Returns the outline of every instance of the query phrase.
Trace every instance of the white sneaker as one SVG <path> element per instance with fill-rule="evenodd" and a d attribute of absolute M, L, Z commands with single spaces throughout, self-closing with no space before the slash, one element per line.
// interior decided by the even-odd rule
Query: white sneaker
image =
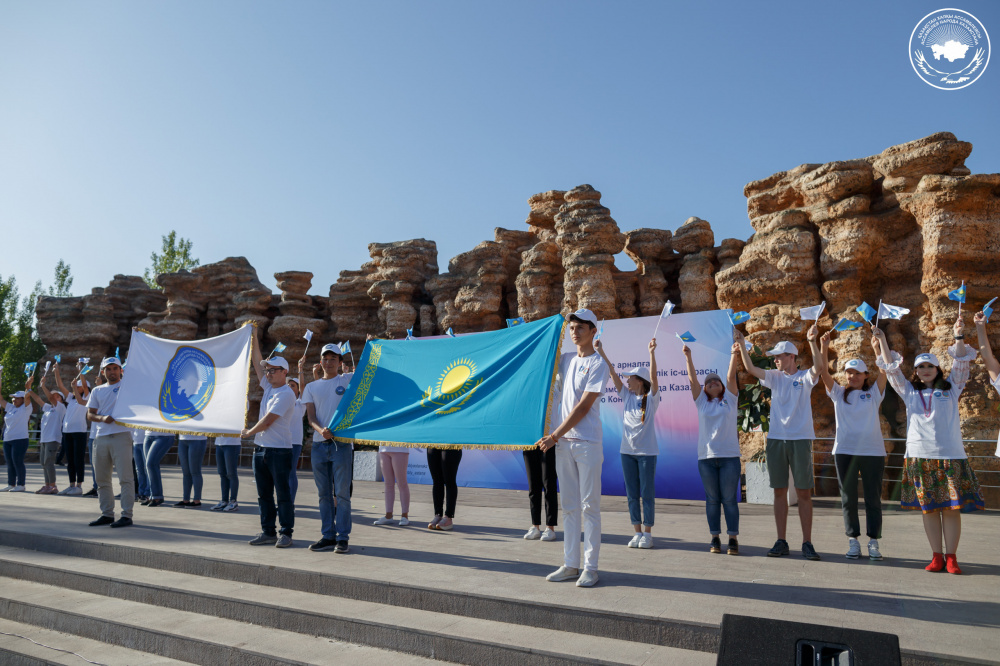
<path fill-rule="evenodd" d="M 542 532 L 538 528 L 532 525 L 523 538 L 527 540 L 535 540 L 541 538 Z"/>
<path fill-rule="evenodd" d="M 14 486 L 10 486 L 10 485 L 6 487 L 1 489 L 0 488 L 0 492 L 8 492 L 13 490 L 14 488 Z"/>
<path fill-rule="evenodd" d="M 868 543 L 867 547 L 870 560 L 879 561 L 883 559 L 883 557 L 879 549 L 879 545 L 877 539 L 871 539 Z"/>
<path fill-rule="evenodd" d="M 26 488 L 22 485 L 18 485 L 13 487 L 9 492 L 24 492 Z"/>
<path fill-rule="evenodd" d="M 849 538 L 849 549 L 846 554 L 846 558 L 851 559 L 859 559 L 861 551 L 859 541 L 855 538 Z"/>
<path fill-rule="evenodd" d="M 228 506 L 229 502 L 224 500 L 222 500 L 212 507 L 211 506 L 211 510 L 216 511 L 222 511 Z"/>
<path fill-rule="evenodd" d="M 386 525 L 393 524 L 393 520 L 384 516 L 374 521 L 374 525 Z"/>
<path fill-rule="evenodd" d="M 66 495 L 72 495 L 77 496 L 82 495 L 82 490 L 79 486 L 75 486 L 67 489 Z"/>
<path fill-rule="evenodd" d="M 63 495 L 71 494 L 70 493 L 70 489 L 71 491 L 72 487 L 67 487 L 60 491 L 56 494 Z"/>
<path fill-rule="evenodd" d="M 579 587 L 590 587 L 595 586 L 599 579 L 596 571 L 585 570 L 575 584 Z"/>
<path fill-rule="evenodd" d="M 554 572 L 546 576 L 546 580 L 552 582 L 560 582 L 579 578 L 580 574 L 580 569 L 568 567 L 564 565 L 562 566 Z"/>
<path fill-rule="evenodd" d="M 542 533 L 540 539 L 542 541 L 551 541 L 556 540 L 556 532 L 550 528 L 546 528 Z"/>
<path fill-rule="evenodd" d="M 222 510 L 226 512 L 231 512 L 238 511 L 238 502 L 234 500 L 229 502 L 227 506 Z"/>
<path fill-rule="evenodd" d="M 398 525 L 401 526 L 408 526 L 410 523 L 409 518 L 404 516 L 400 518 Z"/>
<path fill-rule="evenodd" d="M 638 543 L 638 548 L 648 549 L 653 547 L 653 540 L 651 534 L 645 532 L 641 537 Z"/>
<path fill-rule="evenodd" d="M 627 547 L 632 548 L 638 548 L 639 544 L 642 539 L 642 534 L 637 532 L 629 542 L 628 541 Z"/>

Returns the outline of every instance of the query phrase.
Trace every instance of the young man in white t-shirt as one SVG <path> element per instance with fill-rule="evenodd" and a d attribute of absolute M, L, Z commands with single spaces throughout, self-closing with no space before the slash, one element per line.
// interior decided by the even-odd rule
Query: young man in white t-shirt
<path fill-rule="evenodd" d="M 302 397 L 309 423 L 313 430 L 313 438 L 311 458 L 314 479 L 318 490 L 322 534 L 320 540 L 309 546 L 312 551 L 331 551 L 341 554 L 349 551 L 348 541 L 352 526 L 350 489 L 353 476 L 353 447 L 352 443 L 336 442 L 329 425 L 353 377 L 353 373 L 340 374 L 342 353 L 337 344 L 327 344 L 321 351 L 322 378 L 307 385 Z"/>
<path fill-rule="evenodd" d="M 797 348 L 790 342 L 783 340 L 765 354 L 775 359 L 777 370 L 765 370 L 754 365 L 745 346 L 742 334 L 736 330 L 743 362 L 747 372 L 761 380 L 761 384 L 771 390 L 771 403 L 769 429 L 766 446 L 767 464 L 771 487 L 774 492 L 774 513 L 778 539 L 767 556 L 776 557 L 789 555 L 789 549 L 786 537 L 788 506 L 787 492 L 790 467 L 797 494 L 800 522 L 803 536 L 802 553 L 807 560 L 820 560 L 811 542 L 812 512 L 811 494 L 814 483 L 812 464 L 812 441 L 815 437 L 811 406 L 811 392 L 820 380 L 814 368 L 799 370 L 797 364 Z M 807 332 L 807 338 L 814 359 L 819 354 L 817 325 L 813 324 Z"/>
<path fill-rule="evenodd" d="M 240 436 L 244 439 L 254 438 L 253 468 L 260 512 L 261 533 L 247 543 L 254 546 L 274 545 L 279 548 L 291 547 L 294 524 L 294 505 L 291 498 L 290 479 L 292 455 L 291 423 L 294 411 L 295 395 L 286 382 L 289 366 L 283 357 L 262 358 L 256 329 L 252 341 L 252 364 L 263 392 L 259 410 L 259 420 L 253 427 L 243 429 Z M 279 536 L 276 524 L 276 518 L 281 527 Z"/>
<path fill-rule="evenodd" d="M 133 447 L 130 429 L 117 424 L 111 415 L 116 405 L 121 385 L 122 369 L 119 359 L 115 357 L 107 357 L 102 361 L 100 370 L 106 381 L 91 392 L 87 405 L 88 411 L 87 420 L 97 426 L 93 447 L 92 463 L 96 479 L 101 516 L 88 524 L 92 526 L 108 525 L 115 528 L 131 526 L 135 496 L 135 482 L 133 472 Z M 117 474 L 120 487 L 121 517 L 115 521 L 115 500 L 111 476 L 113 467 Z"/>
<path fill-rule="evenodd" d="M 603 461 L 603 437 L 600 416 L 600 400 L 609 377 L 608 367 L 594 348 L 594 338 L 597 331 L 597 317 L 589 310 L 581 308 L 567 317 L 570 336 L 577 348 L 576 352 L 561 355 L 559 368 L 562 386 L 560 393 L 560 413 L 565 417 L 560 425 L 536 443 L 543 452 L 557 446 L 556 462 L 564 520 L 564 565 L 547 576 L 547 580 L 555 582 L 577 579 L 577 586 L 590 587 L 598 582 L 598 560 L 601 536 L 600 500 L 601 496 L 601 472 Z M 582 574 L 580 550 L 581 514 L 583 519 L 584 549 Z"/>

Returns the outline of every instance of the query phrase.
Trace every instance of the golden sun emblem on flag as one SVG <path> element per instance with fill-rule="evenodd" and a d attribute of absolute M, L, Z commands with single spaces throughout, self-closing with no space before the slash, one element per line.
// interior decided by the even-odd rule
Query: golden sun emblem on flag
<path fill-rule="evenodd" d="M 433 389 L 429 386 L 423 394 L 421 401 L 421 406 L 438 405 L 434 413 L 443 415 L 459 411 L 471 397 L 484 379 L 475 377 L 477 367 L 474 361 L 466 357 L 455 360 L 448 364 L 442 372 Z"/>

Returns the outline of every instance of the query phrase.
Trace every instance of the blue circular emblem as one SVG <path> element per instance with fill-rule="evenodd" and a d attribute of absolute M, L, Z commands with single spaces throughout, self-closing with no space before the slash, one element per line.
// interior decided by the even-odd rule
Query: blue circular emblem
<path fill-rule="evenodd" d="M 202 350 L 188 346 L 181 346 L 168 364 L 160 390 L 159 405 L 161 416 L 166 421 L 174 423 L 191 419 L 200 414 L 210 401 L 214 392 L 216 377 L 214 361 Z"/>
<path fill-rule="evenodd" d="M 933 396 L 936 397 L 942 397 L 942 392 L 938 390 L 937 390 L 933 392 Z"/>
<path fill-rule="evenodd" d="M 932 12 L 919 21 L 912 32 L 909 43 L 909 55 L 913 69 L 924 82 L 933 87 L 943 90 L 957 90 L 971 85 L 984 73 L 990 58 L 990 40 L 984 25 L 973 15 L 962 10 L 948 8 Z"/>
<path fill-rule="evenodd" d="M 799 388 L 801 385 L 799 381 L 797 380 L 793 380 L 793 387 L 795 388 Z"/>
<path fill-rule="evenodd" d="M 338 386 L 335 391 L 337 395 L 343 395 L 346 391 L 345 387 L 341 386 Z"/>

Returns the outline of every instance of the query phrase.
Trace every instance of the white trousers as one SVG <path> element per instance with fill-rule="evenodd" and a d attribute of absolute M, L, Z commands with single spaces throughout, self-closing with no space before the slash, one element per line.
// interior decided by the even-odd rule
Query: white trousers
<path fill-rule="evenodd" d="M 563 513 L 564 539 L 564 564 L 568 567 L 581 569 L 580 537 L 582 512 L 584 550 L 583 557 L 583 570 L 597 571 L 601 537 L 600 501 L 601 497 L 601 475 L 603 460 L 603 446 L 601 442 L 593 442 L 563 439 L 557 443 L 556 467 L 560 490 L 560 501 Z"/>

